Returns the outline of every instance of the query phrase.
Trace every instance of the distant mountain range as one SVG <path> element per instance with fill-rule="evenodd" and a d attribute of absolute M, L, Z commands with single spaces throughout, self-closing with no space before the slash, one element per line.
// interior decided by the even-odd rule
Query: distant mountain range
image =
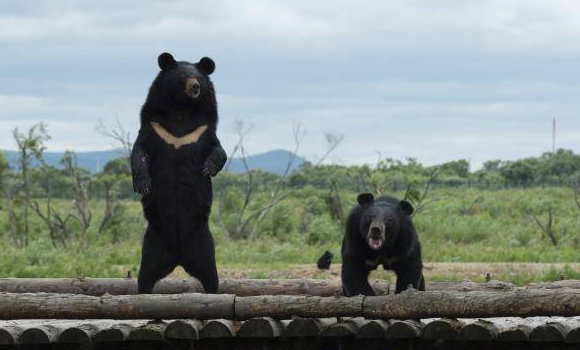
<path fill-rule="evenodd" d="M 288 160 L 292 153 L 286 150 L 279 149 L 270 151 L 264 153 L 248 156 L 247 162 L 250 169 L 258 169 L 278 174 L 282 174 L 286 168 Z M 107 150 L 109 151 L 76 152 L 77 162 L 79 167 L 86 169 L 92 173 L 100 172 L 108 161 L 122 156 L 121 150 Z M 65 152 L 44 152 L 43 157 L 44 161 L 49 165 L 57 167 L 61 167 L 60 162 Z M 2 150 L 9 162 L 10 166 L 14 169 L 19 168 L 18 161 L 18 152 Z M 246 171 L 242 162 L 239 158 L 234 158 L 232 161 L 228 170 L 240 173 Z M 289 171 L 292 172 L 299 168 L 305 161 L 305 159 L 297 155 Z M 33 162 L 33 166 L 38 166 L 39 162 Z"/>

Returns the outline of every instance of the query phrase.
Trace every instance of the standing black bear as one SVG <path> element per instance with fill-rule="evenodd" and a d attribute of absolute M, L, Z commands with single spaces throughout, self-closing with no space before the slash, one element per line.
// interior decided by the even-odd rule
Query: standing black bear
<path fill-rule="evenodd" d="M 216 129 L 218 117 L 214 88 L 209 76 L 216 68 L 212 59 L 205 57 L 195 64 L 175 60 L 171 54 L 163 53 L 157 58 L 161 70 L 153 82 L 141 111 L 141 127 L 131 155 L 131 161 L 134 190 L 142 195 L 143 210 L 148 223 L 143 242 L 141 264 L 138 279 L 138 293 L 151 293 L 156 282 L 167 275 L 178 265 L 182 265 L 189 274 L 200 280 L 206 293 L 217 293 L 218 279 L 215 260 L 214 244 L 208 223 L 212 200 L 212 185 L 210 176 L 214 176 L 222 169 L 227 157 L 216 135 Z"/>
<path fill-rule="evenodd" d="M 368 282 L 369 272 L 382 264 L 385 270 L 393 270 L 397 276 L 396 289 L 395 293 L 399 293 L 404 290 L 410 285 L 419 290 L 424 290 L 424 279 L 422 273 L 422 264 L 420 243 L 410 215 L 415 211 L 409 202 L 391 197 L 382 197 L 375 200 L 373 195 L 369 193 L 364 193 L 359 195 L 357 199 L 358 203 L 352 210 L 347 220 L 346 232 L 342 243 L 342 280 L 344 295 L 351 296 L 360 294 L 367 295 L 376 295 Z"/>

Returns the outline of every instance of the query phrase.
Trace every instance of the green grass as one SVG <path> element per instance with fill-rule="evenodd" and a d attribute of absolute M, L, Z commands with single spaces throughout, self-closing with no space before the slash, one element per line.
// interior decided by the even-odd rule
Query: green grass
<path fill-rule="evenodd" d="M 430 262 L 511 262 L 570 263 L 580 261 L 580 213 L 574 204 L 571 190 L 567 188 L 550 188 L 516 189 L 494 191 L 460 188 L 456 189 L 437 189 L 429 198 L 438 200 L 428 206 L 414 218 L 422 243 L 424 260 Z M 123 276 L 130 270 L 135 276 L 139 266 L 142 235 L 145 227 L 139 203 L 135 201 L 122 202 L 127 208 L 115 229 L 98 234 L 97 229 L 103 208 L 103 201 L 94 201 L 92 205 L 94 219 L 88 234 L 88 247 L 82 248 L 73 242 L 65 249 L 53 249 L 43 224 L 36 217 L 32 218 L 31 245 L 20 250 L 12 246 L 5 230 L 0 232 L 0 276 L 29 277 L 75 277 L 79 276 L 112 277 Z M 324 250 L 335 251 L 335 262 L 340 262 L 340 244 L 343 233 L 342 223 L 330 219 L 323 200 L 314 195 L 304 196 L 298 193 L 283 203 L 263 225 L 255 241 L 233 240 L 226 237 L 216 222 L 217 212 L 212 214 L 212 228 L 216 242 L 216 254 L 219 267 L 252 269 L 254 277 L 268 277 L 268 271 L 283 269 L 290 264 L 313 264 Z M 529 212 L 535 213 L 542 220 L 546 220 L 546 212 L 550 207 L 555 215 L 554 228 L 560 244 L 555 248 L 532 219 Z M 556 280 L 562 271 L 554 271 L 533 275 L 523 273 L 501 275 L 506 279 L 519 284 L 541 280 Z M 569 269 L 564 272 L 567 278 L 580 278 L 580 272 Z M 355 193 L 343 193 L 345 203 L 353 203 Z M 6 212 L 0 209 L 0 228 L 5 226 Z M 62 208 L 70 208 L 70 201 L 62 200 L 57 203 Z M 457 279 L 462 276 L 441 275 L 434 279 Z M 471 203 L 478 197 L 483 198 L 467 210 Z"/>

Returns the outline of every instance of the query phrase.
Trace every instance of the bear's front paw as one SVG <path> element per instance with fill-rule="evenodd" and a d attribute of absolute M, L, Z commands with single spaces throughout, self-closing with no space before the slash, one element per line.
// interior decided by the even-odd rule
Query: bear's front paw
<path fill-rule="evenodd" d="M 149 177 L 143 177 L 135 180 L 133 185 L 134 189 L 134 191 L 142 195 L 143 196 L 145 196 L 149 195 L 151 187 L 151 182 Z"/>
<path fill-rule="evenodd" d="M 202 170 L 203 175 L 206 176 L 215 176 L 221 170 L 220 167 L 213 162 L 209 159 L 204 163 Z"/>

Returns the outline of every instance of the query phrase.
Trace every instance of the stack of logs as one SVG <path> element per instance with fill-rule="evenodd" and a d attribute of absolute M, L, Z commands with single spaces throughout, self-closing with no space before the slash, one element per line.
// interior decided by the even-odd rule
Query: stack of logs
<path fill-rule="evenodd" d="M 160 281 L 151 295 L 137 295 L 135 279 L 82 279 L 0 279 L 0 321 L 0 338 L 0 349 L 54 348 L 87 349 L 133 348 L 182 349 L 204 348 L 209 349 L 385 349 L 577 349 L 580 344 L 580 317 L 580 290 L 580 281 L 562 281 L 518 287 L 505 282 L 491 281 L 485 283 L 463 282 L 429 282 L 425 293 L 411 290 L 395 295 L 393 286 L 384 282 L 375 282 L 373 286 L 378 296 L 342 297 L 340 281 L 303 279 L 295 280 L 246 280 L 222 279 L 218 295 L 201 294 L 201 286 L 192 279 L 169 279 Z"/>
<path fill-rule="evenodd" d="M 392 287 L 384 283 L 375 283 L 376 290 L 383 295 L 373 296 L 341 297 L 339 282 L 319 280 L 222 280 L 219 290 L 228 294 L 200 294 L 198 284 L 189 280 L 162 280 L 152 295 L 136 295 L 135 280 L 128 279 L 1 279 L 0 284 L 0 319 L 100 319 L 104 318 L 123 319 L 177 319 L 181 318 L 212 319 L 218 318 L 242 320 L 258 317 L 270 317 L 277 319 L 296 317 L 362 317 L 372 319 L 414 319 L 444 317 L 480 318 L 489 317 L 575 316 L 580 315 L 580 283 L 576 281 L 566 281 L 517 287 L 507 283 L 492 281 L 482 284 L 470 282 L 436 282 L 427 284 L 427 292 L 419 292 L 411 289 L 397 295 L 391 293 Z"/>

